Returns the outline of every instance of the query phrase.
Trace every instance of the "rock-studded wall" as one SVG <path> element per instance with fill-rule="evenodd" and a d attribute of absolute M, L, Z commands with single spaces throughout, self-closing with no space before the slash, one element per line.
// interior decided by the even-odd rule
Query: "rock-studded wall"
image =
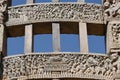
<path fill-rule="evenodd" d="M 120 22 L 118 21 L 111 21 L 110 23 L 109 21 L 108 28 L 108 33 L 107 31 L 108 36 L 107 34 L 108 40 L 108 45 L 106 45 L 110 48 L 108 49 L 110 54 L 110 52 L 120 52 Z"/>
<path fill-rule="evenodd" d="M 111 21 L 115 20 L 118 21 L 119 20 L 120 22 L 120 0 L 104 0 L 104 1 L 103 5 L 105 10 L 104 11 L 104 17 L 105 21 Z"/>
<path fill-rule="evenodd" d="M 3 50 L 4 46 L 3 48 L 4 44 L 3 46 L 4 42 L 4 26 L 5 28 L 4 23 L 5 18 L 4 17 L 6 16 L 4 16 L 6 12 L 7 4 L 7 0 L 0 0 L 0 80 L 2 80 L 3 69 L 3 65 L 2 60 L 3 62 L 4 49 Z"/>
<path fill-rule="evenodd" d="M 113 78 L 114 75 L 119 72 L 119 67 L 118 63 L 120 60 L 119 55 L 115 53 L 114 53 L 109 56 L 96 55 L 82 54 L 74 54 L 69 53 L 71 54 L 35 54 L 19 56 L 4 58 L 3 64 L 4 66 L 3 80 L 18 79 L 25 78 L 23 79 L 42 78 L 48 78 L 71 77 L 76 78 L 74 77 L 83 78 L 87 78 L 104 79 L 109 79 Z"/>
<path fill-rule="evenodd" d="M 41 22 L 45 22 L 62 21 L 68 21 L 75 22 L 79 22 L 83 21 L 81 22 L 96 23 L 103 23 L 103 9 L 101 5 L 93 4 L 87 4 L 71 3 L 49 3 L 45 4 L 46 3 L 42 4 L 38 4 L 30 5 L 20 6 L 16 7 L 8 8 L 8 22 L 5 24 L 9 26 L 12 25 L 16 25 L 30 23 Z"/>
<path fill-rule="evenodd" d="M 5 58 L 4 59 L 3 66 L 4 64 L 3 80 L 7 80 L 20 78 L 24 79 L 39 78 L 53 78 L 53 76 L 58 77 L 73 77 L 86 78 L 107 79 L 113 79 L 114 75 L 115 75 L 120 72 L 119 71 L 120 56 L 118 55 L 120 51 L 120 44 L 119 40 L 120 36 L 120 30 L 119 32 L 120 23 L 118 22 L 111 22 L 112 21 L 119 21 L 120 7 L 120 1 L 116 2 L 115 0 L 111 1 L 105 0 L 104 3 L 104 7 L 105 11 L 103 11 L 103 6 L 99 5 L 91 4 L 38 4 L 21 6 L 17 7 L 13 7 L 8 9 L 8 22 L 5 24 L 8 26 L 12 25 L 16 25 L 30 23 L 38 22 L 51 21 L 75 21 L 79 22 L 81 21 L 89 23 L 102 23 L 108 21 L 110 21 L 108 25 L 108 34 L 109 38 L 108 43 L 109 49 L 111 54 L 107 56 L 96 55 L 80 54 L 58 54 L 54 55 L 48 54 L 40 54 L 17 56 Z M 0 19 L 3 20 L 4 14 L 3 14 L 6 8 L 6 5 L 4 4 L 6 0 L 1 0 L 0 3 Z M 1 62 L 0 62 L 1 65 L 3 63 Z M 34 16 L 30 16 L 33 15 L 34 13 Z"/>
<path fill-rule="evenodd" d="M 103 3 L 104 9 L 104 21 L 105 19 L 107 26 L 106 24 L 107 28 L 107 53 L 116 52 L 120 52 L 120 40 L 119 42 L 120 38 L 120 28 L 119 30 L 120 26 L 120 21 L 119 23 L 120 19 L 120 0 L 106 0 L 102 1 L 105 3 Z"/>

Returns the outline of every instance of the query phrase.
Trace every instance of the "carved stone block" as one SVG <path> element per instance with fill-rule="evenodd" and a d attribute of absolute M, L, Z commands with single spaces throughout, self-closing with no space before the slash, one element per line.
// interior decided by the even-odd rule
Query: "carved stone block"
<path fill-rule="evenodd" d="M 108 38 L 107 43 L 108 41 L 107 47 L 108 45 L 108 52 L 120 52 L 120 22 L 118 21 L 112 21 L 108 23 L 107 37 Z"/>
<path fill-rule="evenodd" d="M 3 40 L 4 36 L 4 28 L 3 24 L 0 24 L 0 52 L 4 51 L 3 50 L 3 44 L 4 38 Z"/>
<path fill-rule="evenodd" d="M 80 22 L 97 23 L 101 23 L 105 22 L 103 20 L 103 13 L 102 6 L 100 5 L 90 4 L 68 3 L 63 3 L 65 4 L 60 3 L 52 4 L 53 3 L 50 3 L 46 4 L 38 4 L 22 6 L 9 8 L 8 11 L 8 22 L 5 24 L 9 25 L 13 25 L 14 23 L 14 25 L 30 23 L 33 22 L 31 23 L 39 22 L 58 21 L 73 21 Z"/>
<path fill-rule="evenodd" d="M 97 55 L 79 54 L 34 54 L 30 55 L 19 56 L 4 58 L 4 60 L 3 64 L 4 64 L 3 80 L 10 79 L 14 79 L 22 77 L 20 76 L 28 77 L 28 75 L 30 79 L 33 78 L 44 78 L 49 77 L 47 78 L 55 77 L 53 78 L 62 77 L 69 77 L 69 75 L 72 75 L 73 77 L 78 76 L 81 78 L 82 77 L 84 78 L 89 75 L 90 76 L 92 77 L 96 75 L 100 77 L 96 77 L 101 79 L 100 75 L 104 79 L 111 79 L 111 75 L 112 76 L 119 71 L 118 64 L 118 63 L 120 60 L 119 55 L 117 54 L 111 54 L 111 56 L 110 57 Z M 36 76 L 38 77 L 35 77 Z"/>
<path fill-rule="evenodd" d="M 111 21 L 115 20 L 118 21 L 119 20 L 120 22 L 120 1 L 118 0 L 104 0 L 103 3 L 104 1 L 103 5 L 104 3 L 104 10 L 105 8 L 104 13 L 104 17 L 106 21 Z"/>

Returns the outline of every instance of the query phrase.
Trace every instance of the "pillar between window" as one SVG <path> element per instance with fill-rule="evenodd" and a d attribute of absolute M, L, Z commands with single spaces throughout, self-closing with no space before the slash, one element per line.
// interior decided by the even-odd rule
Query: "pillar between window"
<path fill-rule="evenodd" d="M 27 0 L 26 2 L 27 4 L 34 3 L 36 1 L 34 0 Z"/>
<path fill-rule="evenodd" d="M 81 52 L 86 53 L 88 53 L 88 44 L 87 31 L 87 23 L 85 23 L 79 22 L 79 30 L 80 44 L 80 48 Z"/>
<path fill-rule="evenodd" d="M 85 3 L 85 0 L 77 0 L 77 2 Z"/>
<path fill-rule="evenodd" d="M 24 52 L 27 53 L 32 53 L 33 51 L 33 25 L 31 24 L 27 25 L 25 27 L 25 48 Z"/>
<path fill-rule="evenodd" d="M 59 23 L 52 23 L 52 29 L 53 41 L 53 51 L 56 52 L 60 52 L 60 27 Z"/>
<path fill-rule="evenodd" d="M 52 0 L 52 2 L 59 2 L 61 0 Z"/>

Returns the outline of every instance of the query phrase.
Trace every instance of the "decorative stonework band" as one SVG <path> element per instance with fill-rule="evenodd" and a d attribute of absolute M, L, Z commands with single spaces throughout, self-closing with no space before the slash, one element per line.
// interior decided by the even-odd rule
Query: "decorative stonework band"
<path fill-rule="evenodd" d="M 119 66 L 118 62 L 120 61 L 119 55 L 115 53 L 110 55 L 111 56 L 101 55 L 83 54 L 77 53 L 53 54 L 47 54 L 43 53 L 45 54 L 33 54 L 23 55 L 19 56 L 7 57 L 3 59 L 4 70 L 3 75 L 3 80 L 20 79 L 21 80 L 27 79 L 44 78 L 65 78 L 69 77 L 74 78 L 85 78 L 102 79 L 108 79 L 108 80 L 112 79 L 114 75 L 116 75 L 119 71 Z"/>
<path fill-rule="evenodd" d="M 108 45 L 108 52 L 107 50 L 108 53 L 115 52 L 120 52 L 120 22 L 118 21 L 112 21 L 108 23 L 107 28 L 108 26 L 107 31 L 107 41 L 108 39 L 107 43 L 108 41 L 107 47 Z"/>
<path fill-rule="evenodd" d="M 3 66 L 2 59 L 4 54 L 3 50 L 3 46 L 4 42 L 5 39 L 3 39 L 5 34 L 4 31 L 5 26 L 4 25 L 4 20 L 5 20 L 4 16 L 6 11 L 7 5 L 7 0 L 0 0 L 0 80 L 1 80 L 3 72 Z"/>
<path fill-rule="evenodd" d="M 80 22 L 95 23 L 103 23 L 103 9 L 101 5 L 95 4 L 90 4 L 74 3 L 43 3 L 41 4 L 25 5 L 8 8 L 8 20 L 6 24 L 7 26 L 23 24 L 30 23 L 42 22 L 46 22 L 63 21 Z"/>
<path fill-rule="evenodd" d="M 105 21 L 120 21 L 120 0 L 103 0 L 104 12 L 104 17 Z"/>

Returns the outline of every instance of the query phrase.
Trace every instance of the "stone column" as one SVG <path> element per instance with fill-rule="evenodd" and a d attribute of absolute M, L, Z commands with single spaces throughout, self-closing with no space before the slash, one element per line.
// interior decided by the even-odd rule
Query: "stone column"
<path fill-rule="evenodd" d="M 6 48 L 7 44 L 7 39 L 5 31 L 5 26 L 2 24 L 0 24 L 0 53 L 2 53 L 2 55 L 6 56 L 7 54 L 6 55 L 7 51 L 7 46 Z"/>
<path fill-rule="evenodd" d="M 60 50 L 60 27 L 59 23 L 52 23 L 52 28 L 53 40 L 53 51 L 55 52 L 59 52 Z"/>
<path fill-rule="evenodd" d="M 33 3 L 36 1 L 34 0 L 26 0 L 27 5 L 28 4 Z"/>
<path fill-rule="evenodd" d="M 7 40 L 6 36 L 4 23 L 5 15 L 4 14 L 6 10 L 7 6 L 7 0 L 2 0 L 0 4 L 0 9 L 1 7 L 0 12 L 0 54 L 1 52 L 4 57 L 6 55 L 6 51 L 7 49 L 6 48 Z"/>
<path fill-rule="evenodd" d="M 25 53 L 31 53 L 33 50 L 33 25 L 31 24 L 27 25 L 25 27 Z"/>
<path fill-rule="evenodd" d="M 120 50 L 120 22 L 118 21 L 111 21 L 108 23 L 107 30 L 107 45 L 106 43 L 107 47 L 107 51 L 108 55 L 112 55 L 110 57 L 113 61 L 112 62 L 113 64 L 117 64 L 117 71 L 114 75 L 113 77 L 115 78 L 112 80 L 120 80 L 120 64 L 119 59 L 120 61 L 120 54 L 119 56 Z"/>
<path fill-rule="evenodd" d="M 85 0 L 77 0 L 77 2 L 85 3 Z"/>
<path fill-rule="evenodd" d="M 7 1 L 9 0 L 2 0 L 0 3 L 0 9 L 1 7 L 0 12 L 0 80 L 2 80 L 3 69 L 2 62 L 2 58 L 7 55 L 6 53 L 7 49 L 6 45 L 7 43 L 7 39 L 6 32 L 4 24 L 4 20 L 5 18 L 4 14 L 6 10 L 7 5 Z"/>
<path fill-rule="evenodd" d="M 27 53 L 32 53 L 33 49 L 33 25 L 31 24 L 27 25 L 25 25 L 25 47 L 24 52 Z M 26 0 L 26 4 L 34 3 L 36 1 L 34 0 Z"/>
<path fill-rule="evenodd" d="M 85 23 L 79 22 L 79 30 L 80 44 L 80 48 L 81 52 L 86 53 L 88 53 L 88 43 L 87 30 L 87 24 Z"/>
<path fill-rule="evenodd" d="M 52 2 L 59 2 L 59 0 L 52 0 Z"/>
<path fill-rule="evenodd" d="M 119 34 L 120 30 L 120 22 L 118 21 L 112 21 L 108 23 L 107 30 L 107 45 L 106 43 L 107 47 L 107 53 L 120 52 L 120 32 Z"/>

